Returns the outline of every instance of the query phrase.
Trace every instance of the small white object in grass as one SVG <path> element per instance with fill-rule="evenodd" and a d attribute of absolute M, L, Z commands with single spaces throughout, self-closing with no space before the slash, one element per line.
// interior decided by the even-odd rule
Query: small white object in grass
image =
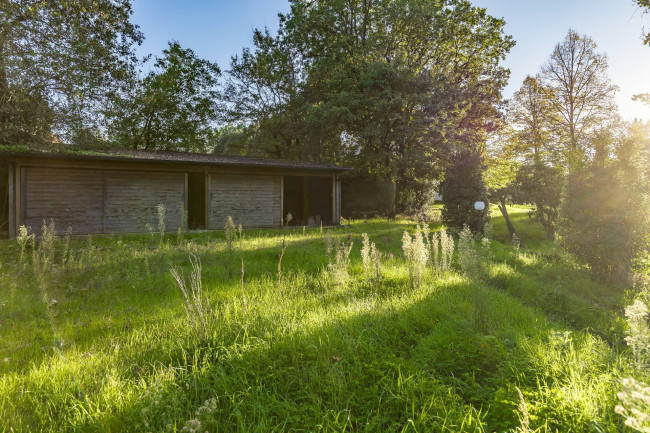
<path fill-rule="evenodd" d="M 485 209 L 485 202 L 482 201 L 478 201 L 474 203 L 474 208 L 477 210 L 481 211 Z"/>

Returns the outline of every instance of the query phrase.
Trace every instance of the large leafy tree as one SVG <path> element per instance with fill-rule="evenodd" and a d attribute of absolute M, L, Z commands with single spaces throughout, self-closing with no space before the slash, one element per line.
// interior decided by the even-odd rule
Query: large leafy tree
<path fill-rule="evenodd" d="M 135 80 L 130 91 L 117 95 L 106 113 L 110 121 L 109 136 L 117 146 L 136 149 L 188 151 L 207 151 L 214 137 L 214 127 L 219 112 L 217 102 L 218 95 L 217 88 L 220 70 L 216 64 L 200 58 L 190 49 L 183 49 L 178 42 L 170 42 L 168 48 L 163 51 L 163 56 L 156 59 L 153 69 L 141 79 Z"/>
<path fill-rule="evenodd" d="M 82 0 L 60 1 L 25 0 L 5 0 L 0 3 L 0 142 L 7 144 L 21 144 L 34 145 L 55 140 L 52 134 L 65 141 L 72 141 L 98 130 L 97 114 L 105 101 L 106 95 L 121 85 L 132 75 L 135 58 L 132 47 L 144 39 L 136 26 L 129 21 L 132 12 L 130 0 Z"/>
<path fill-rule="evenodd" d="M 445 1 L 423 2 L 408 0 L 338 0 L 330 2 L 307 3 L 295 2 L 291 21 L 294 35 L 302 42 L 308 63 L 306 89 L 311 101 L 308 117 L 313 120 L 310 130 L 336 141 L 342 131 L 346 139 L 340 155 L 344 162 L 366 173 L 397 181 L 398 209 L 410 195 L 423 197 L 422 188 L 441 176 L 443 163 L 451 158 L 453 148 L 467 147 L 475 150 L 483 145 L 485 132 L 494 126 L 498 117 L 497 106 L 508 74 L 498 63 L 513 44 L 502 32 L 504 22 L 489 16 L 485 11 L 464 1 Z M 340 131 L 331 131 L 331 124 L 340 125 Z"/>
<path fill-rule="evenodd" d="M 441 177 L 443 162 L 451 157 L 453 149 L 464 147 L 480 152 L 486 132 L 494 128 L 498 118 L 498 106 L 508 74 L 499 64 L 514 42 L 503 33 L 504 22 L 463 0 L 418 1 L 414 0 L 340 0 L 308 2 L 293 0 L 290 14 L 281 17 L 279 34 L 273 38 L 265 32 L 255 32 L 255 51 L 234 59 L 227 100 L 237 121 L 243 121 L 257 130 L 257 139 L 250 140 L 255 149 L 266 149 L 269 154 L 339 162 L 352 166 L 369 175 L 398 182 L 398 197 L 425 197 L 421 187 Z"/>

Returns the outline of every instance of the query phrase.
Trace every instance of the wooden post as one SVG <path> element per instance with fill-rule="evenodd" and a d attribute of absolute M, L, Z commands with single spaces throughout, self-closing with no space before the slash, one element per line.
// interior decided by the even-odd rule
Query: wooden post
<path fill-rule="evenodd" d="M 15 186 L 15 227 L 18 228 L 22 223 L 23 216 L 22 213 L 22 207 L 23 200 L 22 193 L 22 181 L 24 177 L 21 175 L 23 170 L 20 166 L 20 163 L 16 163 L 14 172 Z M 32 228 L 32 230 L 36 230 L 39 228 Z"/>
<path fill-rule="evenodd" d="M 308 176 L 303 176 L 303 206 L 302 213 L 303 225 L 307 225 L 309 213 L 309 195 Z"/>
<path fill-rule="evenodd" d="M 14 165 L 11 161 L 8 166 L 8 205 L 9 203 L 8 212 L 8 234 L 9 238 L 15 238 L 17 235 L 15 216 L 14 185 Z"/>
<path fill-rule="evenodd" d="M 189 175 L 186 171 L 185 175 L 184 184 L 184 201 L 183 205 L 184 209 L 183 208 L 184 215 L 182 215 L 183 222 L 184 226 L 182 227 L 183 231 L 188 229 L 188 220 L 189 216 L 188 203 L 188 193 L 189 189 L 188 182 L 189 182 L 188 177 Z"/>
<path fill-rule="evenodd" d="M 102 193 L 101 214 L 101 233 L 106 233 L 106 217 L 107 211 L 106 207 L 107 199 L 106 176 L 106 170 L 100 170 L 101 182 Z"/>
<path fill-rule="evenodd" d="M 337 175 L 336 178 L 336 224 L 340 224 L 341 216 L 341 181 L 340 179 Z"/>
<path fill-rule="evenodd" d="M 205 229 L 208 230 L 210 229 L 210 210 L 211 206 L 210 199 L 210 193 L 211 175 L 208 173 L 206 173 L 205 178 L 205 204 L 204 202 L 205 208 Z"/>
<path fill-rule="evenodd" d="M 283 227 L 284 223 L 284 175 L 279 178 L 281 179 L 280 186 L 280 227 Z"/>
<path fill-rule="evenodd" d="M 336 175 L 332 175 L 332 195 L 331 193 L 332 199 L 332 219 L 331 224 L 335 225 L 337 220 L 336 216 L 337 214 L 337 210 L 336 189 Z"/>

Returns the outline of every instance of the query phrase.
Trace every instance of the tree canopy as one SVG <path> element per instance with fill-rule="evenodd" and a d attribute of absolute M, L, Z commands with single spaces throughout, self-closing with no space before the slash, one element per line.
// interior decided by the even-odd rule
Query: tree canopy
<path fill-rule="evenodd" d="M 484 9 L 475 7 L 465 0 L 426 1 L 408 0 L 337 0 L 325 2 L 306 2 L 294 0 L 289 14 L 280 17 L 280 28 L 276 37 L 259 30 L 254 33 L 255 48 L 233 58 L 226 93 L 231 121 L 246 125 L 250 134 L 248 145 L 253 152 L 281 157 L 332 161 L 355 167 L 363 173 L 398 182 L 398 202 L 423 200 L 425 188 L 440 177 L 443 171 L 441 162 L 449 159 L 454 148 L 474 148 L 483 146 L 486 132 L 494 129 L 498 123 L 501 94 L 509 72 L 499 64 L 514 43 L 503 31 L 504 21 L 489 16 Z"/>
<path fill-rule="evenodd" d="M 606 55 L 597 51 L 597 46 L 593 39 L 585 35 L 580 35 L 573 30 L 569 30 L 564 40 L 555 47 L 548 61 L 543 65 L 540 76 L 542 81 L 548 108 L 552 114 L 549 118 L 556 137 L 563 145 L 561 152 L 563 158 L 570 168 L 584 161 L 583 156 L 593 153 L 594 149 L 590 147 L 593 135 L 616 119 L 613 115 L 617 111 L 612 97 L 618 89 L 607 76 L 608 60 Z"/>
<path fill-rule="evenodd" d="M 178 42 L 170 42 L 168 48 L 163 51 L 163 56 L 156 58 L 154 69 L 140 79 L 136 79 L 129 90 L 113 97 L 112 104 L 105 110 L 109 123 L 109 136 L 114 145 L 127 148 L 151 150 L 206 151 L 213 136 L 218 114 L 218 99 L 217 84 L 221 71 L 216 64 L 200 58 L 190 49 L 183 49 Z"/>
<path fill-rule="evenodd" d="M 99 129 L 97 114 L 104 105 L 108 93 L 123 85 L 134 72 L 135 56 L 132 47 L 144 38 L 137 26 L 128 21 L 132 13 L 130 0 L 75 0 L 62 2 L 33 0 L 4 0 L 0 9 L 0 143 L 35 145 L 60 140 L 73 144 Z"/>

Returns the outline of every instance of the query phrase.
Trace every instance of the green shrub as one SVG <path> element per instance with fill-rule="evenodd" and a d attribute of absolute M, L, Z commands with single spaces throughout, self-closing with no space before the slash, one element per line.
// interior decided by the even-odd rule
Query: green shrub
<path fill-rule="evenodd" d="M 446 226 L 460 230 L 467 224 L 473 232 L 483 232 L 485 223 L 489 217 L 489 202 L 482 175 L 483 165 L 480 155 L 474 152 L 463 150 L 456 154 L 451 165 L 446 172 L 442 187 L 443 200 L 442 221 Z M 475 204 L 478 200 L 485 203 L 485 210 L 475 210 Z"/>

